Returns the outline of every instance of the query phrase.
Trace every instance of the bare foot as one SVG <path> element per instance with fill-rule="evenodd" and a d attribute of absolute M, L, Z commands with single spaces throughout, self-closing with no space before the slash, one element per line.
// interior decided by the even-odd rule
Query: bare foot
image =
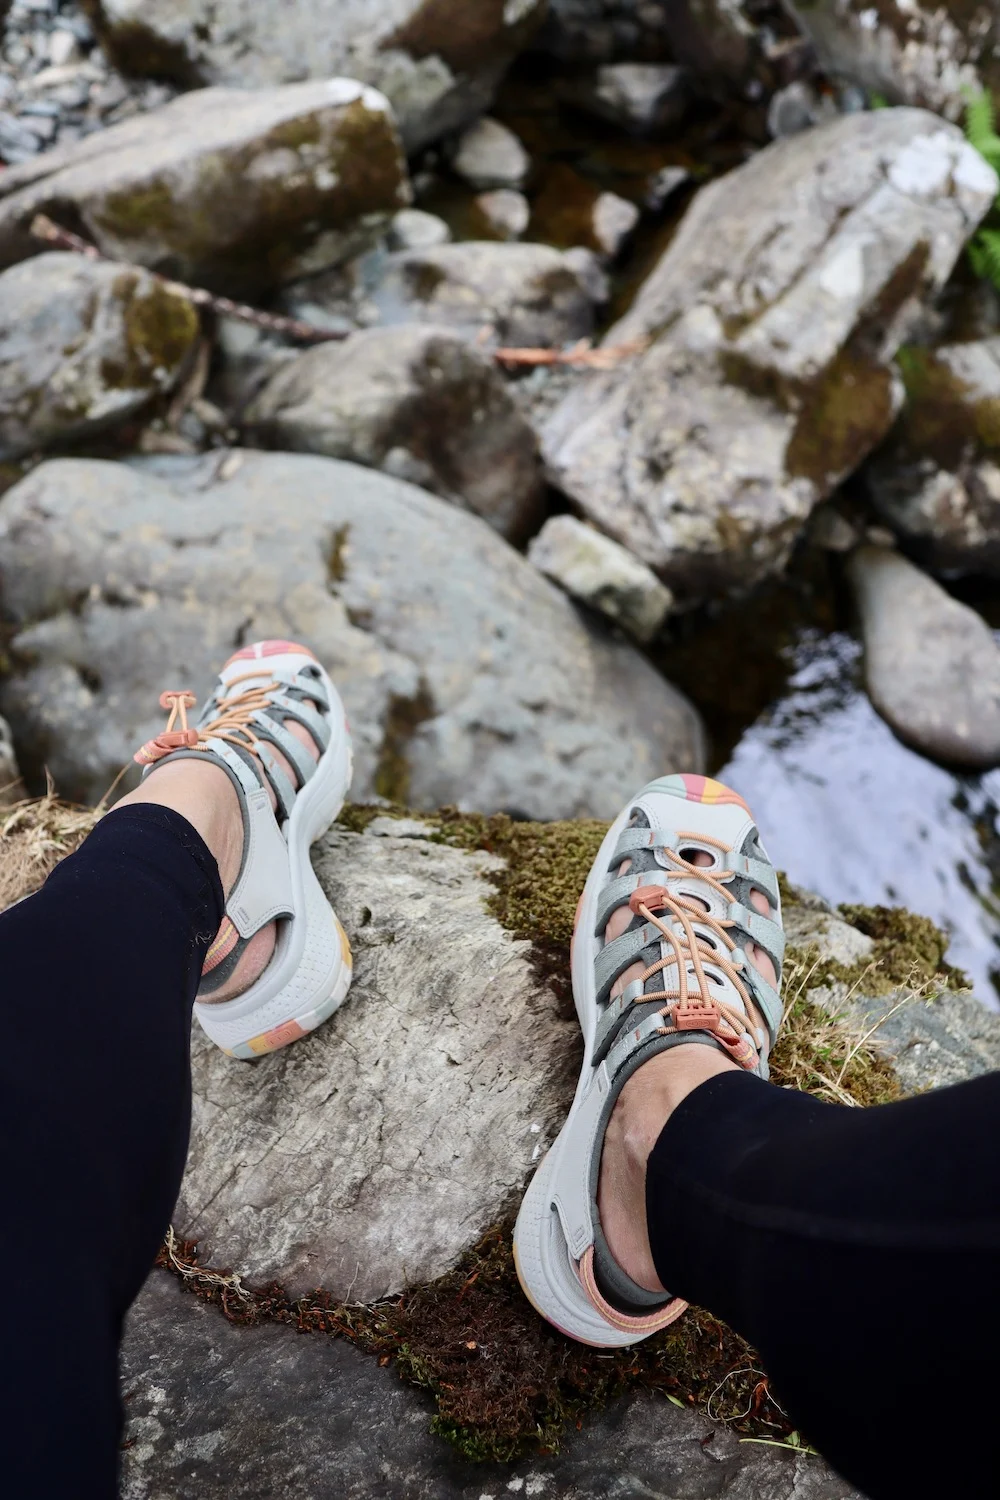
<path fill-rule="evenodd" d="M 217 860 L 224 891 L 227 898 L 241 871 L 243 847 L 243 826 L 238 797 L 228 775 L 217 765 L 188 758 L 159 765 L 146 777 L 138 789 L 120 800 L 119 807 L 152 803 L 170 808 L 184 816 L 197 830 Z M 203 998 L 203 1003 L 221 1003 L 241 996 L 263 973 L 272 958 L 277 938 L 277 923 L 271 923 L 251 939 L 233 974 L 220 989 Z M 315 761 L 320 753 L 308 729 L 291 719 L 285 726 L 306 748 Z M 289 762 L 273 744 L 270 748 L 278 764 L 295 787 L 298 778 Z M 278 801 L 266 781 L 273 808 Z"/>
<path fill-rule="evenodd" d="M 672 1111 L 698 1085 L 719 1074 L 739 1067 L 714 1047 L 691 1045 L 672 1048 L 652 1058 L 626 1082 L 608 1124 L 603 1148 L 598 1195 L 598 1208 L 602 1228 L 615 1261 L 635 1283 L 651 1292 L 666 1292 L 657 1276 L 649 1244 L 646 1219 L 646 1165 L 650 1153 Z M 773 961 L 757 944 L 747 944 L 747 957 L 771 984 L 777 983 Z M 614 912 L 604 933 L 607 942 L 623 934 L 633 918 L 627 905 Z M 626 971 L 611 990 L 612 998 L 645 971 L 639 962 Z M 750 900 L 756 910 L 767 917 L 772 912 L 765 896 L 753 891 Z M 765 1023 L 752 1005 L 749 1023 L 754 1030 Z M 712 862 L 708 854 L 699 852 L 692 863 L 708 867 Z M 626 859 L 617 873 L 626 874 L 632 863 Z"/>

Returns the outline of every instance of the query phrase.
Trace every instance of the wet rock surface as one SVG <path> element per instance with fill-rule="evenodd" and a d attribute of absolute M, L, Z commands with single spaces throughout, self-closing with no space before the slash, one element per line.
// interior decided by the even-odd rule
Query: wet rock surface
<path fill-rule="evenodd" d="M 648 351 L 615 371 L 585 376 L 553 415 L 543 436 L 550 477 L 590 519 L 649 563 L 681 598 L 694 602 L 720 590 L 744 589 L 782 567 L 813 506 L 857 466 L 889 429 L 902 395 L 889 362 L 921 300 L 944 284 L 965 242 L 996 194 L 995 177 L 955 130 L 928 113 L 894 109 L 846 118 L 775 144 L 697 196 L 674 240 L 626 315 L 607 333 L 607 345 L 652 338 Z"/>
<path fill-rule="evenodd" d="M 865 646 L 865 677 L 872 703 L 903 740 L 938 760 L 967 767 L 987 767 L 1000 764 L 1000 651 L 988 626 L 971 608 L 951 598 L 938 584 L 892 550 L 864 546 L 851 555 L 848 567 L 857 600 Z"/>
<path fill-rule="evenodd" d="M 617 63 L 603 66 L 573 87 L 569 95 L 579 107 L 634 134 L 641 135 L 663 131 L 681 119 L 688 105 L 691 94 L 690 80 L 685 70 L 671 64 Z"/>
<path fill-rule="evenodd" d="M 182 96 L 169 105 L 5 172 L 0 181 L 0 265 L 10 265 L 39 251 L 29 229 L 36 214 L 46 213 L 63 222 L 68 211 L 105 254 L 231 293 L 245 294 L 331 265 L 362 249 L 410 195 L 397 131 L 384 96 L 347 78 L 266 90 L 205 89 Z"/>
<path fill-rule="evenodd" d="M 171 78 L 184 85 L 225 84 L 247 88 L 343 74 L 375 85 L 390 96 L 410 150 L 482 113 L 510 60 L 528 39 L 542 12 L 541 0 L 459 0 L 444 5 L 435 0 L 263 0 L 248 7 L 239 0 L 92 0 L 89 9 L 110 57 L 125 72 Z"/>
<path fill-rule="evenodd" d="M 199 337 L 200 321 L 189 299 L 140 270 L 111 263 L 94 263 L 72 254 L 51 253 L 0 273 L 0 457 L 9 459 L 42 447 L 89 437 L 140 411 L 153 396 L 169 390 L 179 379 Z"/>
<path fill-rule="evenodd" d="M 392 472 L 480 515 L 505 536 L 516 539 L 528 534 L 539 518 L 542 504 L 540 464 L 535 436 L 512 399 L 495 365 L 452 331 L 412 325 L 366 330 L 339 344 L 324 344 L 283 364 L 246 413 L 246 430 L 258 445 L 346 459 Z"/>
<path fill-rule="evenodd" d="M 936 568 L 997 575 L 1000 569 L 1000 341 L 995 338 L 954 345 L 908 349 L 900 363 L 907 390 L 906 404 L 890 439 L 865 468 L 866 487 L 876 512 L 922 560 Z"/>
<path fill-rule="evenodd" d="M 457 140 L 451 162 L 453 170 L 470 186 L 478 191 L 496 188 L 519 188 L 524 185 L 530 170 L 530 159 L 522 144 L 508 127 L 489 117 L 483 117 L 465 131 Z"/>
<path fill-rule="evenodd" d="M 393 1374 L 340 1341 L 300 1336 L 273 1325 L 251 1330 L 237 1328 L 184 1292 L 166 1272 L 154 1272 L 130 1316 L 121 1362 L 127 1424 L 122 1475 L 122 1500 L 279 1500 L 307 1494 L 314 1500 L 485 1500 L 515 1494 L 552 1500 L 603 1500 L 610 1494 L 683 1494 L 687 1500 L 859 1500 L 855 1492 L 814 1458 L 739 1443 L 735 1436 L 659 1398 L 637 1395 L 590 1419 L 557 1456 L 527 1459 L 508 1466 L 463 1463 L 430 1429 L 429 1402 Z"/>
<path fill-rule="evenodd" d="M 451 326 L 477 342 L 485 328 L 488 340 L 502 345 L 556 347 L 591 335 L 594 325 L 593 302 L 579 277 L 560 252 L 542 244 L 506 244 L 484 241 L 439 246 L 425 251 L 404 252 L 390 259 L 386 274 L 372 296 L 383 323 L 416 322 Z"/>
<path fill-rule="evenodd" d="M 582 621 L 568 600 L 480 519 L 381 473 L 323 458 L 240 451 L 183 459 L 146 460 L 134 465 L 63 459 L 39 467 L 0 501 L 0 589 L 14 632 L 7 648 L 13 669 L 0 688 L 0 707 L 15 727 L 26 771 L 48 764 L 62 792 L 91 802 L 101 797 L 137 745 L 159 730 L 158 694 L 176 678 L 202 695 L 234 646 L 270 636 L 310 642 L 338 681 L 350 714 L 356 750 L 354 796 L 363 800 L 378 792 L 433 808 L 453 801 L 478 810 L 507 810 L 548 819 L 585 813 L 611 817 L 637 784 L 671 766 L 703 767 L 705 753 L 699 716 L 639 654 Z"/>

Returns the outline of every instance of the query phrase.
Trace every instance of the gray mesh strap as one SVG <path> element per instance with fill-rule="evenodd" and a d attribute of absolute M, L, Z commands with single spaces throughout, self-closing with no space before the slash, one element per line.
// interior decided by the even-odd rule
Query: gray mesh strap
<path fill-rule="evenodd" d="M 650 924 L 645 924 L 640 928 L 629 931 L 605 945 L 598 954 L 595 963 L 595 976 L 597 987 L 597 999 L 599 1004 L 605 1004 L 609 997 L 611 988 L 623 972 L 640 957 L 644 949 L 661 943 L 662 933 Z"/>
<path fill-rule="evenodd" d="M 644 1003 L 644 981 L 637 979 L 629 983 L 620 994 L 609 1002 L 599 1020 L 595 1035 L 594 1046 L 591 1063 L 595 1065 L 604 1059 L 616 1037 L 628 1013 L 638 1004 Z"/>
<path fill-rule="evenodd" d="M 329 722 L 308 703 L 293 698 L 283 691 L 271 695 L 270 702 L 273 707 L 280 710 L 281 717 L 290 717 L 305 727 L 312 736 L 321 754 L 328 746 L 332 736 L 332 730 Z"/>
<path fill-rule="evenodd" d="M 256 711 L 251 717 L 251 722 L 255 727 L 255 732 L 275 746 L 293 766 L 298 777 L 298 789 L 302 788 L 315 774 L 317 765 L 304 744 L 286 729 L 281 721 L 266 711 Z"/>
<path fill-rule="evenodd" d="M 284 671 L 276 671 L 271 679 L 275 683 L 279 683 L 289 690 L 303 693 L 326 709 L 330 709 L 330 698 L 320 677 L 311 675 L 304 667 L 294 674 Z"/>
<path fill-rule="evenodd" d="M 278 763 L 270 746 L 264 739 L 260 738 L 257 745 L 257 754 L 267 779 L 275 795 L 283 819 L 290 818 L 297 793 L 295 788 L 283 769 Z"/>
<path fill-rule="evenodd" d="M 768 954 L 780 976 L 786 942 L 783 930 L 776 922 L 747 907 L 734 903 L 728 908 L 727 917 L 736 924 L 737 929 L 745 933 Z"/>
<path fill-rule="evenodd" d="M 748 879 L 753 885 L 758 887 L 767 894 L 772 908 L 776 909 L 779 903 L 779 891 L 777 877 L 773 867 L 766 862 L 746 855 L 731 853 L 725 857 L 724 868 Z"/>
<path fill-rule="evenodd" d="M 658 847 L 677 848 L 677 836 L 673 832 L 645 827 L 636 827 L 623 829 L 615 846 L 614 852 L 609 861 L 609 869 L 614 869 L 635 850 Z"/>
<path fill-rule="evenodd" d="M 784 1012 L 783 1003 L 777 991 L 759 972 L 749 961 L 744 961 L 741 978 L 765 1020 L 769 1032 L 771 1047 L 775 1043 Z"/>
<path fill-rule="evenodd" d="M 250 795 L 261 787 L 261 777 L 251 757 L 244 758 L 230 743 L 211 736 L 206 743 L 206 749 L 224 762 L 236 776 L 245 794 Z M 204 752 L 192 751 L 192 755 L 204 754 Z"/>

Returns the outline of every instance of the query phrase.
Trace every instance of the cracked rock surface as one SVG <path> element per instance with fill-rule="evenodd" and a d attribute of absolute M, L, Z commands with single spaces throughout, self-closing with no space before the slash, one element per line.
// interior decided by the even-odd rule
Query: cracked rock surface
<path fill-rule="evenodd" d="M 705 751 L 700 716 L 636 651 L 581 617 L 569 601 L 479 518 L 381 473 L 325 458 L 238 450 L 191 458 L 146 459 L 129 465 L 67 458 L 42 464 L 0 501 L 0 588 L 14 633 L 7 647 L 13 670 L 0 687 L 0 710 L 10 719 L 27 775 L 49 767 L 62 794 L 88 802 L 99 800 L 139 744 L 160 730 L 159 694 L 176 681 L 204 696 L 221 662 L 237 646 L 262 637 L 302 639 L 325 661 L 342 691 L 352 724 L 356 756 L 353 797 L 368 801 L 378 792 L 426 809 L 454 802 L 479 811 L 505 810 L 544 819 L 590 814 L 611 818 L 635 786 L 668 769 L 702 769 Z"/>
<path fill-rule="evenodd" d="M 252 1284 L 278 1280 L 294 1297 L 322 1285 L 338 1299 L 368 1301 L 444 1274 L 477 1236 L 495 1222 L 555 1133 L 576 1057 L 577 1027 L 559 1017 L 554 993 L 532 975 L 526 943 L 513 941 L 483 906 L 494 857 L 451 849 L 415 835 L 420 826 L 382 818 L 361 835 L 334 828 L 316 849 L 316 870 L 352 941 L 356 966 L 353 986 L 339 1015 L 305 1040 L 260 1064 L 237 1066 L 195 1028 L 193 1043 L 194 1119 L 187 1171 L 173 1223 L 213 1264 L 239 1266 Z"/>
<path fill-rule="evenodd" d="M 783 567 L 811 509 L 860 463 L 889 429 L 903 395 L 890 361 L 925 299 L 941 289 L 965 243 L 996 195 L 996 177 L 954 127 L 927 113 L 900 108 L 852 115 L 776 143 L 700 193 L 631 309 L 605 337 L 609 346 L 648 337 L 648 351 L 611 372 L 583 375 L 549 421 L 542 441 L 552 479 L 592 521 L 651 565 L 682 601 L 698 601 L 724 590 L 744 590 Z"/>

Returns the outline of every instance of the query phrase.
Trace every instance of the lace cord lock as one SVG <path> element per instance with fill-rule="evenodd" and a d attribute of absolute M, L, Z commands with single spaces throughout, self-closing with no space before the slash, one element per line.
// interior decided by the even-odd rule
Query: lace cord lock
<path fill-rule="evenodd" d="M 723 1017 L 714 1000 L 694 994 L 679 1002 L 670 1012 L 676 1031 L 706 1030 L 714 1034 L 718 1032 L 723 1023 Z"/>
<path fill-rule="evenodd" d="M 629 901 L 629 909 L 633 915 L 642 915 L 640 908 L 644 905 L 648 911 L 663 909 L 667 905 L 668 899 L 667 893 L 663 886 L 652 885 L 638 887 L 631 895 Z"/>

